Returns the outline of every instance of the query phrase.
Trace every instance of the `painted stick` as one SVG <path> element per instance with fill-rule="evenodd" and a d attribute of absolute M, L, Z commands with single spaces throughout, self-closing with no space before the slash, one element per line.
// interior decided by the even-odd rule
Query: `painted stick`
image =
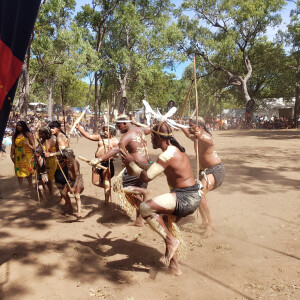
<path fill-rule="evenodd" d="M 110 121 L 109 116 L 110 118 L 109 109 L 109 103 L 107 99 L 107 119 L 108 135 L 108 151 L 110 148 Z M 111 185 L 111 176 L 109 176 L 109 182 L 110 186 L 109 191 L 109 197 L 111 202 L 112 202 Z M 109 159 L 108 162 L 108 166 L 109 174 L 111 175 L 110 163 L 111 159 Z"/>
<path fill-rule="evenodd" d="M 194 55 L 194 77 L 195 89 L 196 107 L 196 123 L 198 127 L 198 96 L 197 85 L 196 68 L 196 58 Z M 199 147 L 197 139 L 196 142 L 196 151 L 197 169 L 197 178 L 199 181 L 199 153 L 198 149 Z"/>
<path fill-rule="evenodd" d="M 61 80 L 61 91 L 62 107 L 63 116 L 64 126 L 64 130 L 66 134 L 66 128 L 65 113 L 64 103 L 63 92 L 63 83 Z"/>
<path fill-rule="evenodd" d="M 72 134 L 72 133 L 77 125 L 78 125 L 84 116 L 86 112 L 89 107 L 89 104 L 83 111 L 80 116 L 81 117 L 78 117 L 76 121 L 74 123 L 69 133 Z"/>
<path fill-rule="evenodd" d="M 85 162 L 89 163 L 90 161 L 90 160 L 85 158 L 81 156 L 78 156 L 78 159 Z M 107 168 L 99 164 L 98 164 L 95 166 L 104 170 L 108 169 Z"/>
<path fill-rule="evenodd" d="M 60 164 L 57 158 L 56 159 L 57 163 L 60 169 L 60 170 L 62 173 L 66 181 L 70 191 L 73 195 L 75 198 L 75 194 L 71 191 L 71 187 L 69 182 Z"/>

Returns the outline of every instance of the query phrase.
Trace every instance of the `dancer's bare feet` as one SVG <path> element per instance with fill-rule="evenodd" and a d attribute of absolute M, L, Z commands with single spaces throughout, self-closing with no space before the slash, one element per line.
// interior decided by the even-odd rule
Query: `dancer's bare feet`
<path fill-rule="evenodd" d="M 177 259 L 173 259 L 175 258 L 173 257 L 170 262 L 170 263 L 169 267 L 171 271 L 174 275 L 178 276 L 182 275 L 182 271 L 179 268 Z"/>
<path fill-rule="evenodd" d="M 61 198 L 61 199 L 58 204 L 63 206 L 67 204 L 66 203 L 65 199 Z"/>
<path fill-rule="evenodd" d="M 212 235 L 213 235 L 213 233 L 214 227 L 212 225 L 208 225 L 207 223 L 207 225 L 204 232 L 203 232 L 202 236 L 203 238 L 207 238 Z"/>
<path fill-rule="evenodd" d="M 201 226 L 200 224 L 200 229 L 206 229 L 208 225 L 208 223 L 206 222 L 202 222 Z"/>
<path fill-rule="evenodd" d="M 166 247 L 167 247 L 165 256 L 163 260 L 163 263 L 167 266 L 169 266 L 171 260 L 175 254 L 176 251 L 180 243 L 178 239 L 174 238 L 172 240 L 168 239 L 166 241 Z"/>

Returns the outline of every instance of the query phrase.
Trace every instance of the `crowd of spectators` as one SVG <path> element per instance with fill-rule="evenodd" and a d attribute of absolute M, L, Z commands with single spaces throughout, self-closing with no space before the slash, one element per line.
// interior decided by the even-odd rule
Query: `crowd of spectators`
<path fill-rule="evenodd" d="M 241 129 L 287 129 L 296 128 L 296 124 L 295 120 L 287 117 L 286 116 L 282 117 L 273 116 L 269 118 L 265 115 L 263 116 L 255 116 L 254 120 L 251 120 L 250 117 L 245 122 L 245 119 L 240 117 L 226 118 L 223 119 L 217 118 L 206 119 L 206 127 L 211 130 L 218 130 Z M 298 120 L 298 125 L 300 125 L 300 114 Z"/>

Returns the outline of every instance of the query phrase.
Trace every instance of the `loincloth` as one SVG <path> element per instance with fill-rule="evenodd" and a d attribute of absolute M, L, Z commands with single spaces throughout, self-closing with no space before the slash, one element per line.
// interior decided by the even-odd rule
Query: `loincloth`
<path fill-rule="evenodd" d="M 147 188 L 148 184 L 149 183 L 144 182 L 137 177 L 136 176 L 132 176 L 128 175 L 128 173 L 126 169 L 125 170 L 123 174 L 122 179 L 123 188 L 130 186 L 140 187 L 143 188 Z"/>
<path fill-rule="evenodd" d="M 60 169 L 57 169 L 54 175 L 56 185 L 57 184 L 61 185 L 65 186 L 63 185 L 67 184 L 67 182 L 65 178 Z M 62 169 L 67 179 L 69 180 L 68 167 L 66 166 L 65 165 Z"/>
<path fill-rule="evenodd" d="M 214 165 L 204 170 L 200 170 L 199 174 L 199 178 L 201 181 L 204 177 L 205 179 L 205 180 L 209 182 L 206 176 L 210 174 L 211 174 L 214 176 L 215 182 L 213 189 L 220 187 L 225 177 L 225 168 L 223 162 L 220 163 L 215 165 Z"/>
<path fill-rule="evenodd" d="M 184 217 L 193 213 L 199 206 L 201 202 L 201 198 L 200 187 L 199 183 L 196 183 L 196 184 L 190 187 L 180 188 L 176 188 L 170 191 L 175 193 L 177 198 L 176 205 L 174 212 L 172 214 L 179 217 Z"/>
<path fill-rule="evenodd" d="M 84 188 L 84 186 L 82 174 L 80 174 L 79 177 L 76 189 L 77 187 Z M 71 188 L 73 188 L 76 180 L 74 179 L 70 179 L 70 184 Z"/>
<path fill-rule="evenodd" d="M 100 182 L 103 182 L 104 180 L 103 176 L 103 172 L 104 170 L 100 168 L 97 168 L 96 166 L 95 170 L 100 176 Z M 115 171 L 113 161 L 111 158 L 110 163 L 110 170 L 111 178 L 114 177 Z M 100 164 L 103 166 L 108 168 L 108 161 L 102 161 Z"/>

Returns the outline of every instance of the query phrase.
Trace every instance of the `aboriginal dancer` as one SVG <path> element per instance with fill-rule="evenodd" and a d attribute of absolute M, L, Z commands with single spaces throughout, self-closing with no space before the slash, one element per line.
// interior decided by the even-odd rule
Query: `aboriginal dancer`
<path fill-rule="evenodd" d="M 91 161 L 91 164 L 94 165 L 98 164 L 99 162 L 106 161 L 110 158 L 114 157 L 118 153 L 120 152 L 120 145 L 124 146 L 126 150 L 136 161 L 148 165 L 151 163 L 151 160 L 148 153 L 146 137 L 145 135 L 151 134 L 151 128 L 139 127 L 131 123 L 129 117 L 125 115 L 122 115 L 117 118 L 116 123 L 117 127 L 123 135 L 120 140 L 119 145 L 110 150 L 105 154 Z M 129 186 L 134 186 L 138 187 L 147 188 L 147 184 L 141 180 L 134 174 L 130 168 L 126 167 L 126 169 L 122 174 L 122 188 L 125 188 Z M 143 199 L 140 195 L 133 195 L 129 196 L 127 195 L 130 199 L 134 199 L 137 208 L 138 208 Z M 135 226 L 143 226 L 143 220 L 139 213 L 137 209 L 137 220 L 132 224 Z"/>
<path fill-rule="evenodd" d="M 65 160 L 64 162 L 67 166 L 69 182 L 68 180 L 64 186 L 63 186 L 61 194 L 65 201 L 68 208 L 64 213 L 67 214 L 73 215 L 73 208 L 70 197 L 68 194 L 70 191 L 75 197 L 77 209 L 77 218 L 80 219 L 81 217 L 81 202 L 80 195 L 84 189 L 82 174 L 80 174 L 80 166 L 79 162 L 75 158 L 75 156 L 72 149 L 68 148 L 64 148 L 66 149 L 61 150 L 61 157 Z"/>
<path fill-rule="evenodd" d="M 82 128 L 84 127 L 78 125 L 74 128 L 78 129 L 81 134 L 89 140 L 98 142 L 98 146 L 95 154 L 95 158 L 99 158 L 113 148 L 118 146 L 118 141 L 114 136 L 113 138 L 112 130 L 108 130 L 108 126 L 102 126 L 102 132 L 98 134 L 89 134 Z M 97 167 L 93 167 L 92 172 L 92 183 L 97 186 L 104 188 L 105 198 L 105 204 L 108 204 L 110 195 L 111 187 L 111 179 L 114 175 L 114 167 L 113 158 L 108 160 L 104 160 L 100 162 L 102 166 L 108 168 L 105 170 Z"/>
<path fill-rule="evenodd" d="M 13 136 L 12 142 L 11 151 L 10 155 L 15 167 L 15 173 L 17 177 L 20 188 L 22 187 L 23 177 L 27 179 L 29 185 L 29 189 L 33 187 L 32 182 L 32 175 L 34 172 L 34 166 L 33 151 L 35 147 L 35 143 L 33 134 L 32 134 L 27 125 L 24 121 L 18 121 L 16 125 L 16 130 Z"/>
<path fill-rule="evenodd" d="M 177 222 L 182 217 L 192 214 L 199 207 L 201 200 L 201 184 L 197 183 L 194 177 L 190 161 L 183 148 L 172 135 L 171 128 L 165 122 L 155 125 L 152 130 L 151 139 L 154 150 L 159 148 L 163 151 L 159 156 L 156 162 L 146 171 L 139 167 L 135 162 L 133 156 L 121 150 L 123 161 L 127 168 L 132 170 L 136 177 L 147 183 L 162 173 L 166 175 L 168 183 L 170 187 L 170 192 L 140 203 L 140 211 L 141 215 L 156 232 L 161 235 L 165 242 L 166 246 L 166 250 L 164 259 L 164 263 L 170 268 L 173 274 L 177 275 L 181 275 L 181 270 L 179 269 L 176 251 L 181 242 L 171 233 L 161 214 L 173 215 Z M 134 190 L 136 187 L 129 187 Z"/>
<path fill-rule="evenodd" d="M 39 199 L 46 200 L 46 186 L 48 183 L 48 173 L 46 161 L 44 154 L 44 150 L 40 145 L 35 148 L 34 155 L 35 166 L 37 183 L 37 190 Z"/>
<path fill-rule="evenodd" d="M 69 141 L 68 138 L 61 128 L 61 123 L 58 121 L 53 121 L 48 124 L 48 125 L 50 129 L 51 133 L 56 139 L 55 144 L 55 148 L 56 152 L 46 153 L 45 152 L 45 157 L 59 157 L 56 159 L 57 163 L 57 168 L 54 175 L 55 181 L 55 183 L 61 194 L 63 187 L 67 184 L 68 176 L 68 170 L 67 165 L 64 161 L 64 160 L 61 156 L 61 151 L 65 149 L 70 149 Z M 59 203 L 60 205 L 64 205 L 66 204 L 64 198 L 65 197 L 62 197 Z"/>
<path fill-rule="evenodd" d="M 53 185 L 54 175 L 56 171 L 57 167 L 57 162 L 55 157 L 49 155 L 56 152 L 56 149 L 55 142 L 52 137 L 51 130 L 47 127 L 45 126 L 38 130 L 38 136 L 39 136 L 38 140 L 43 150 L 46 157 L 46 163 L 48 171 L 48 180 L 47 184 L 49 191 L 50 197 L 54 196 L 53 195 Z"/>
<path fill-rule="evenodd" d="M 204 194 L 203 195 L 200 208 L 200 212 L 202 220 L 202 226 L 205 230 L 202 236 L 206 238 L 212 234 L 213 227 L 211 217 L 210 211 L 207 204 L 206 195 L 208 192 L 219 187 L 222 183 L 225 177 L 225 169 L 224 165 L 222 161 L 219 157 L 215 149 L 215 142 L 210 132 L 206 129 L 204 119 L 200 117 L 198 120 L 198 124 L 196 124 L 196 120 L 192 119 L 189 120 L 190 129 L 182 128 L 182 130 L 186 136 L 194 142 L 198 142 L 198 146 L 199 168 L 200 169 L 199 178 L 204 187 L 202 190 Z"/>

